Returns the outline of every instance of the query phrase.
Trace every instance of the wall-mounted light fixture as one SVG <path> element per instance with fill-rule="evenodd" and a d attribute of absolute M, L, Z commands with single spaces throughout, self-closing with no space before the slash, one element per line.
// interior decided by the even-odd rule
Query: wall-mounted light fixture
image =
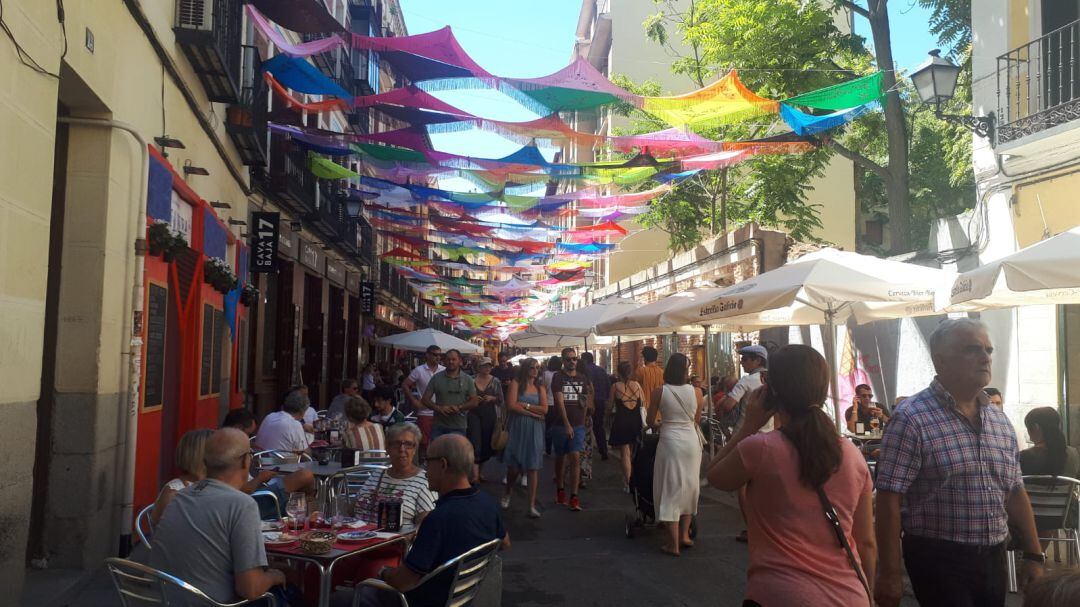
<path fill-rule="evenodd" d="M 230 217 L 228 220 L 228 224 L 234 226 L 247 226 L 247 222 L 243 220 L 235 219 Z"/>
<path fill-rule="evenodd" d="M 215 208 L 224 209 L 232 209 L 231 204 L 223 202 L 217 201 L 211 201 L 210 203 L 211 207 Z"/>
<path fill-rule="evenodd" d="M 185 175 L 197 175 L 206 176 L 210 175 L 209 171 L 205 168 L 193 165 L 190 160 L 186 160 L 183 166 L 183 171 Z"/>

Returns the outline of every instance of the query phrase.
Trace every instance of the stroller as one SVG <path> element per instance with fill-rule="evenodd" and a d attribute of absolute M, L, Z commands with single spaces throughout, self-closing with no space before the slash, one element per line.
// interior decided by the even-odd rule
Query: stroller
<path fill-rule="evenodd" d="M 633 446 L 630 484 L 630 493 L 635 505 L 635 513 L 626 515 L 625 532 L 626 538 L 633 538 L 637 529 L 652 528 L 656 526 L 656 513 L 653 495 L 653 479 L 654 465 L 660 434 L 646 430 Z M 691 520 L 689 531 L 691 539 L 697 536 L 697 521 L 695 515 Z"/>

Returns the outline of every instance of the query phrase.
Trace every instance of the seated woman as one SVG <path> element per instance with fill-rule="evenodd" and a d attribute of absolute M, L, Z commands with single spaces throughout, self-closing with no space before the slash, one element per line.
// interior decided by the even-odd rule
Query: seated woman
<path fill-rule="evenodd" d="M 1061 428 L 1061 418 L 1057 411 L 1050 407 L 1040 407 L 1031 410 L 1025 417 L 1024 422 L 1030 439 L 1034 446 L 1019 452 L 1019 461 L 1023 475 L 1052 475 L 1076 478 L 1080 471 L 1080 453 L 1076 448 L 1066 445 L 1066 440 Z"/>
<path fill-rule="evenodd" d="M 181 474 L 164 485 L 155 503 L 151 516 L 151 523 L 156 526 L 164 513 L 166 508 L 176 494 L 188 486 L 205 478 L 204 449 L 206 441 L 213 431 L 209 429 L 198 429 L 189 431 L 182 436 L 177 446 L 175 463 Z"/>
<path fill-rule="evenodd" d="M 435 495 L 429 488 L 426 472 L 415 461 L 422 434 L 414 423 L 399 423 L 387 429 L 388 452 L 391 469 L 374 473 L 360 489 L 354 508 L 354 515 L 370 523 L 377 520 L 376 507 L 379 500 L 389 497 L 401 498 L 402 502 L 402 526 L 418 526 L 426 515 L 434 509 Z"/>
<path fill-rule="evenodd" d="M 345 447 L 357 450 L 371 450 L 386 451 L 386 442 L 382 426 L 372 422 L 370 418 L 372 411 L 370 404 L 362 398 L 354 396 L 348 399 L 345 404 L 345 414 L 348 422 L 348 426 L 344 433 L 343 440 Z"/>

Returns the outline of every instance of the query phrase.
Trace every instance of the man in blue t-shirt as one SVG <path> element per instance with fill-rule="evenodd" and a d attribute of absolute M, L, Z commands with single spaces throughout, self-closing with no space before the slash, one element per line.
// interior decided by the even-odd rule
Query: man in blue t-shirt
<path fill-rule="evenodd" d="M 421 579 L 444 563 L 494 539 L 502 539 L 502 549 L 510 548 L 510 538 L 503 526 L 495 499 L 469 482 L 474 456 L 472 445 L 464 436 L 449 433 L 433 440 L 429 446 L 426 459 L 429 488 L 440 495 L 435 507 L 419 528 L 414 542 L 401 567 L 382 569 L 378 577 L 405 594 L 410 606 L 445 605 L 454 572 L 449 570 L 417 586 Z M 362 586 L 360 605 L 367 606 L 400 605 L 399 601 L 388 593 Z"/>

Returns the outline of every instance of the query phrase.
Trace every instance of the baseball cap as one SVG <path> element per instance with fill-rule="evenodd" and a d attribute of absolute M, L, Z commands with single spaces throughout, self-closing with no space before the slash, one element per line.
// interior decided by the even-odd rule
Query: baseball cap
<path fill-rule="evenodd" d="M 489 357 L 484 356 L 484 357 L 479 357 L 477 366 L 492 365 L 493 365 L 492 359 Z"/>
<path fill-rule="evenodd" d="M 738 350 L 738 354 L 747 354 L 756 356 L 764 360 L 768 361 L 768 351 L 764 346 L 758 345 L 749 345 Z"/>

